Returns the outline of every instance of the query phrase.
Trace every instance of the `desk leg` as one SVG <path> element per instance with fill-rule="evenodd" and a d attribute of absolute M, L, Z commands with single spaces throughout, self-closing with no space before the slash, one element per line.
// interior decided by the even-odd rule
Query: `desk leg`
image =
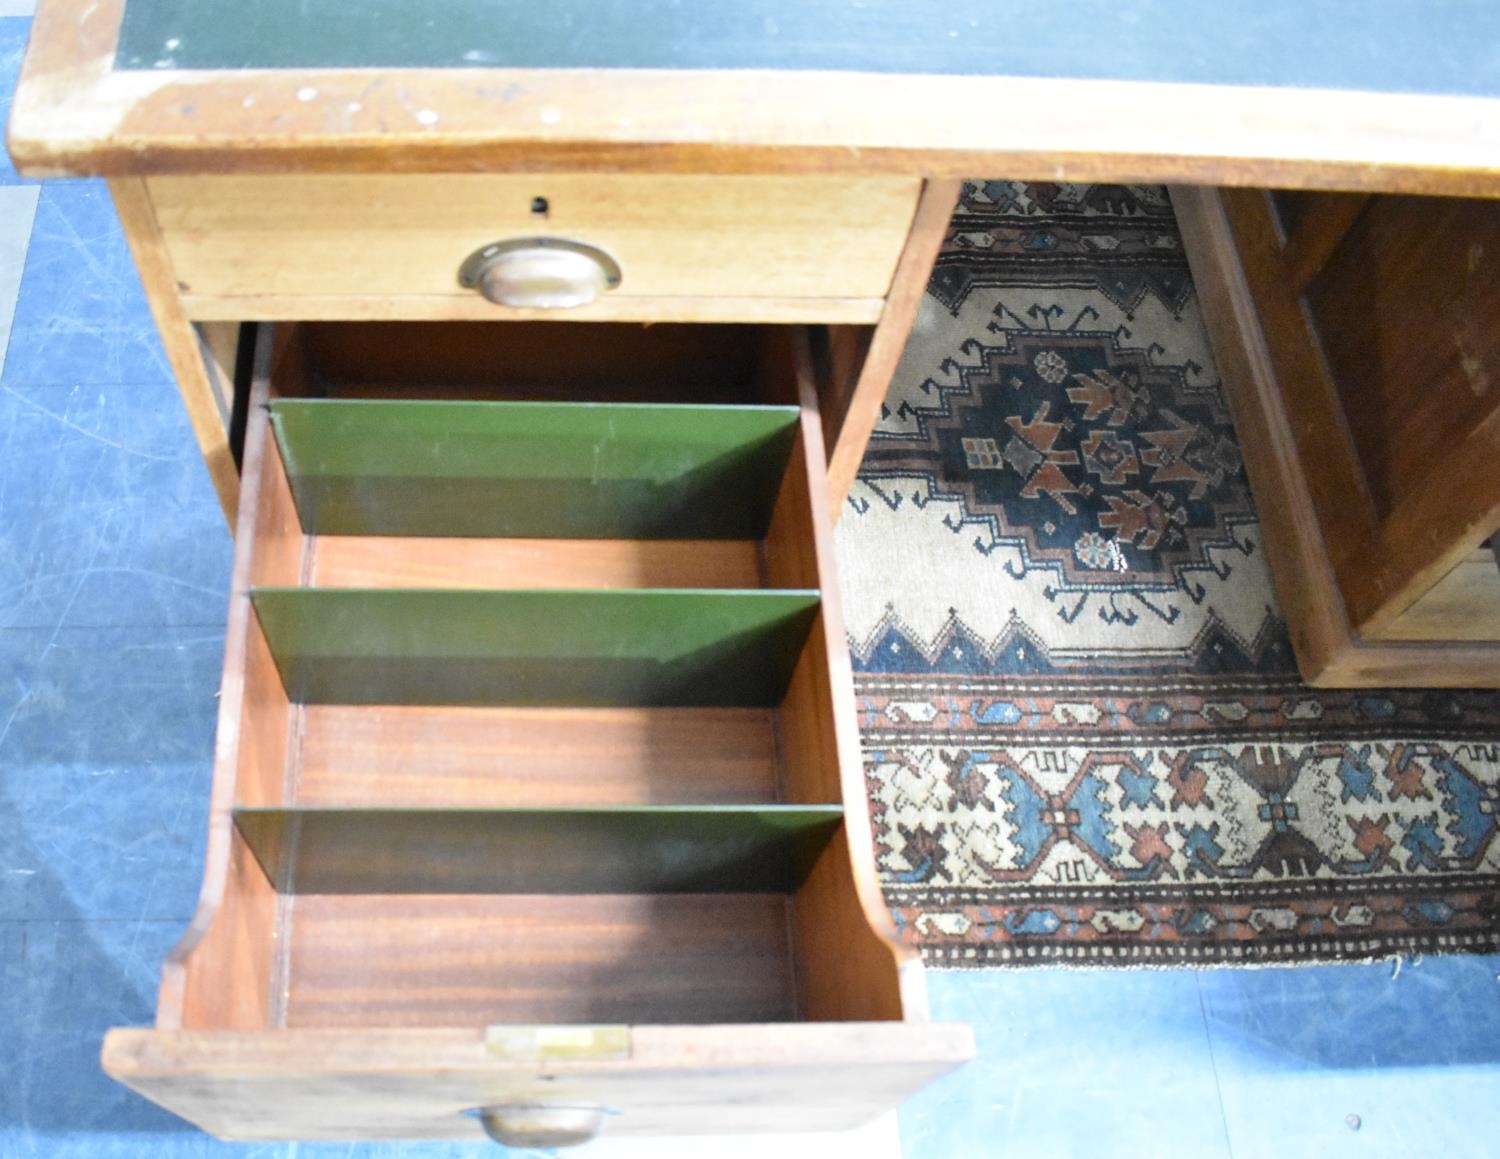
<path fill-rule="evenodd" d="M 1173 204 L 1260 516 L 1261 537 L 1304 680 L 1321 687 L 1500 687 L 1500 622 L 1494 611 L 1500 583 L 1477 547 L 1500 523 L 1500 488 L 1493 466 L 1500 453 L 1500 406 L 1464 398 L 1468 384 L 1454 381 L 1449 320 L 1433 304 L 1438 295 L 1404 291 L 1413 311 L 1423 308 L 1434 369 L 1427 376 L 1365 393 L 1364 406 L 1405 408 L 1412 421 L 1449 424 L 1448 449 L 1413 483 L 1383 501 L 1371 485 L 1370 465 L 1385 466 L 1355 443 L 1346 403 L 1292 276 L 1319 265 L 1303 247 L 1281 249 L 1264 192 L 1181 187 L 1172 190 Z M 1489 227 L 1488 208 L 1474 214 Z"/>
<path fill-rule="evenodd" d="M 906 244 L 896 269 L 886 302 L 859 373 L 848 385 L 834 384 L 832 397 L 824 401 L 826 433 L 830 449 L 828 470 L 832 517 L 836 522 L 852 486 L 927 287 L 928 281 L 945 237 L 962 188 L 960 180 L 930 180 L 925 183 Z"/>
<path fill-rule="evenodd" d="M 200 339 L 180 303 L 176 277 L 144 182 L 136 177 L 110 180 L 111 193 L 144 286 L 145 293 L 195 434 L 232 531 L 238 505 L 239 481 L 228 439 L 229 414 L 224 396 L 214 388 Z"/>

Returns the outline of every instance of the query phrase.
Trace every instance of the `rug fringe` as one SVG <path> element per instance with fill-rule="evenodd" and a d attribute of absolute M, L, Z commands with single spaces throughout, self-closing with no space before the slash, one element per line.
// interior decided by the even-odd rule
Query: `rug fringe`
<path fill-rule="evenodd" d="M 1252 971 L 1335 966 L 1370 966 L 1386 963 L 1392 966 L 1390 982 L 1397 981 L 1404 968 L 1418 969 L 1427 955 L 1394 953 L 1365 955 L 1333 959 L 1210 961 L 1161 962 L 1157 961 L 1086 961 L 1054 960 L 1023 962 L 977 962 L 971 965 L 960 965 L 949 962 L 925 962 L 925 969 L 930 972 L 952 973 L 995 972 L 1024 972 L 1050 969 L 1077 972 L 1157 971 L 1180 971 L 1203 972 L 1218 970 Z M 1472 956 L 1461 951 L 1446 957 Z"/>

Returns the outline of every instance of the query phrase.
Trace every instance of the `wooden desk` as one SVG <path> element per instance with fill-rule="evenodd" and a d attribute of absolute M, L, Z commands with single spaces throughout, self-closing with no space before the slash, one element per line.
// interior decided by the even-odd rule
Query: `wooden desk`
<path fill-rule="evenodd" d="M 823 410 L 834 509 L 854 478 L 962 176 L 1056 181 L 1158 181 L 1180 186 L 1356 191 L 1492 198 L 1500 191 L 1500 12 L 1487 2 L 1282 4 L 1084 1 L 1067 11 L 934 0 L 873 0 L 857 5 L 557 2 L 540 17 L 525 6 L 210 0 L 43 0 L 10 124 L 10 150 L 28 174 L 107 174 L 199 441 L 231 522 L 239 478 L 228 442 L 236 325 L 245 320 L 535 318 L 461 292 L 452 275 L 470 246 L 523 229 L 617 237 L 623 225 L 667 267 L 717 266 L 718 284 L 646 277 L 634 261 L 623 292 L 567 315 L 575 319 L 813 322 L 831 327 Z M 1305 678 L 1317 684 L 1500 684 L 1500 587 L 1478 551 L 1500 520 L 1500 499 L 1482 466 L 1494 447 L 1487 386 L 1441 445 L 1467 447 L 1404 497 L 1384 493 L 1388 465 L 1338 433 L 1349 426 L 1337 384 L 1318 369 L 1320 338 L 1285 334 L 1305 285 L 1247 254 L 1216 193 L 1182 193 L 1177 203 L 1264 517 L 1265 537 Z M 1292 260 L 1319 265 L 1352 225 L 1333 198 Z M 1466 352 L 1467 384 L 1495 381 L 1492 346 Z M 630 204 L 629 223 L 602 221 L 577 207 Z M 1484 246 L 1469 290 L 1493 277 L 1493 248 Z M 1425 411 L 1415 404 L 1388 408 L 1393 429 Z M 776 276 L 799 251 L 806 281 Z M 535 197 L 556 208 L 545 221 L 525 220 Z M 1257 352 L 1270 345 L 1303 353 L 1269 362 Z M 689 206 L 722 226 L 692 231 Z M 1229 217 L 1267 217 L 1240 199 Z"/>
<path fill-rule="evenodd" d="M 493 1105 L 502 1136 L 552 1140 L 598 1128 L 598 1101 L 624 1106 L 623 1132 L 723 1126 L 829 1126 L 865 1117 L 966 1056 L 965 1032 L 924 1023 L 918 963 L 893 938 L 874 880 L 826 527 L 856 472 L 964 177 L 1171 183 L 1238 422 L 1271 556 L 1306 675 L 1316 680 L 1500 683 L 1500 634 L 1454 634 L 1473 614 L 1406 615 L 1500 524 L 1489 204 L 1474 203 L 1436 231 L 1448 247 L 1470 238 L 1458 329 L 1470 344 L 1443 357 L 1472 398 L 1442 430 L 1459 452 L 1428 480 L 1396 479 L 1368 450 L 1406 413 L 1436 421 L 1411 390 L 1387 391 L 1387 423 L 1350 424 L 1347 367 L 1322 364 L 1343 246 L 1380 255 L 1404 286 L 1414 258 L 1385 246 L 1422 203 L 1363 195 L 1486 199 L 1500 194 L 1500 11 L 1487 3 L 1389 4 L 1374 23 L 1367 3 L 1082 1 L 1060 10 L 933 0 L 870 0 L 863 4 L 485 4 L 261 0 L 42 0 L 10 123 L 10 150 L 25 173 L 106 175 L 206 459 L 239 538 L 205 906 L 164 977 L 158 1031 L 117 1033 L 106 1057 L 112 1071 L 213 1130 L 240 1135 L 473 1134 L 460 1108 Z M 467 399 L 516 392 L 579 403 L 621 388 L 634 402 L 782 402 L 798 415 L 795 450 L 762 530 L 712 550 L 677 551 L 649 538 L 544 538 L 498 526 L 416 549 L 381 530 L 320 529 L 294 491 L 318 482 L 257 404 L 311 395 L 405 397 L 438 384 Z M 660 703 L 556 720 L 507 703 L 461 719 L 445 707 L 304 704 L 251 586 L 339 587 L 407 588 L 428 586 L 683 587 L 822 589 L 822 605 L 782 704 L 705 729 Z M 392 894 L 288 906 L 296 891 L 265 846 L 314 833 L 318 791 L 342 805 L 499 807 L 604 793 L 611 808 L 689 786 L 682 753 L 707 753 L 721 793 L 845 811 L 839 836 L 785 902 L 639 904 L 624 918 L 589 893 L 571 919 L 491 893 L 423 908 L 403 898 L 439 882 L 431 863 L 391 854 Z M 467 1017 L 535 1008 L 563 1023 L 631 993 L 660 1021 L 741 1023 L 487 1037 Z M 680 998 L 651 991 L 652 973 L 606 932 L 610 921 L 646 942 L 717 929 L 717 970 L 657 953 Z M 494 304 L 460 276 L 536 236 L 525 258 L 534 272 L 565 251 L 567 309 L 543 304 L 543 277 L 497 274 Z M 600 789 L 576 771 L 587 753 L 623 746 L 636 773 Z M 429 925 L 458 963 L 404 966 L 400 941 Z M 504 745 L 552 771 L 518 787 L 482 767 Z M 365 459 L 349 493 L 390 495 L 394 466 Z M 457 834 L 427 814 L 408 823 L 432 853 Z M 565 936 L 567 981 L 549 982 L 537 956 Z M 232 433 L 253 389 L 242 493 Z M 328 872 L 369 876 L 334 832 Z M 338 754 L 358 746 L 383 777 L 341 774 Z M 1263 188 L 1361 194 L 1271 204 Z M 535 981 L 530 1003 L 491 979 L 496 968 Z M 442 787 L 406 767 L 437 752 L 446 762 Z M 398 463 L 422 461 L 397 424 L 387 430 Z M 362 1014 L 337 994 L 357 978 L 372 1006 Z M 454 508 L 427 465 L 409 476 Z M 1360 569 L 1362 536 L 1377 545 L 1379 567 Z M 261 323 L 253 367 L 241 323 Z M 480 473 L 485 494 L 522 494 Z M 522 930 L 498 950 L 488 930 Z"/>

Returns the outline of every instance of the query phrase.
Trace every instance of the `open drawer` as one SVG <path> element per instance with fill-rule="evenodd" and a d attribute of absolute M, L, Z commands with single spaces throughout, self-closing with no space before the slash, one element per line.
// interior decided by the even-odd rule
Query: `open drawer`
<path fill-rule="evenodd" d="M 829 542 L 821 431 L 805 332 L 788 328 L 593 328 L 572 381 L 556 379 L 546 328 L 421 328 L 394 342 L 387 325 L 263 329 L 248 428 L 205 884 L 199 914 L 165 967 L 155 1029 L 111 1031 L 103 1055 L 108 1073 L 216 1135 L 245 1139 L 361 1139 L 480 1136 L 544 1147 L 609 1135 L 853 1128 L 971 1055 L 969 1029 L 926 1022 L 920 961 L 895 939 L 875 878 L 849 672 Z M 435 354 L 425 367 L 371 352 L 421 337 Z M 707 340 L 724 375 L 692 368 Z M 611 375 L 607 349 L 631 351 Z"/>

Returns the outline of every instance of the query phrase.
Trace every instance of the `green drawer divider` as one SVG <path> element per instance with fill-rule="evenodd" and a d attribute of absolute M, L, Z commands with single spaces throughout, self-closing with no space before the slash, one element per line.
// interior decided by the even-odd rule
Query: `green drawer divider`
<path fill-rule="evenodd" d="M 236 825 L 271 881 L 283 893 L 427 893 L 626 894 L 740 892 L 790 892 L 800 885 L 842 820 L 840 805 L 645 806 L 606 808 L 546 809 L 469 809 L 248 808 L 235 810 Z"/>
<path fill-rule="evenodd" d="M 775 707 L 781 701 L 820 604 L 817 591 L 743 590 L 482 590 L 259 588 L 252 591 L 253 604 L 289 697 L 299 703 L 338 704 Z"/>
<path fill-rule="evenodd" d="M 796 407 L 511 402 L 507 401 L 282 400 L 272 404 L 272 421 L 303 528 L 310 534 L 486 537 L 752 539 L 764 536 L 795 438 Z"/>

